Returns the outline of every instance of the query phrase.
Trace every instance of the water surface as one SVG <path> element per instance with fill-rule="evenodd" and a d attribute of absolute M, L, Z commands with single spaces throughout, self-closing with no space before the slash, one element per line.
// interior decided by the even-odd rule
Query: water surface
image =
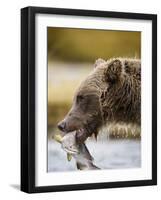
<path fill-rule="evenodd" d="M 101 141 L 87 140 L 86 144 L 90 152 L 94 159 L 94 163 L 99 167 L 102 169 L 114 169 L 133 168 L 137 168 L 141 167 L 141 141 L 139 140 L 117 139 L 110 139 L 105 141 L 99 140 Z M 67 161 L 67 157 L 65 152 L 61 149 L 61 145 L 53 140 L 49 140 L 48 143 L 48 172 L 61 171 L 68 171 L 77 170 L 75 163 L 75 160 L 73 159 L 69 162 Z"/>

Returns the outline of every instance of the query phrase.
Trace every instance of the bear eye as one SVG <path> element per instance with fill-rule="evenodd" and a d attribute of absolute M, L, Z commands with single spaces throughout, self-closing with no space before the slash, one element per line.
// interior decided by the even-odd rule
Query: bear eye
<path fill-rule="evenodd" d="M 77 102 L 80 102 L 84 100 L 84 96 L 82 95 L 78 95 L 77 98 Z"/>

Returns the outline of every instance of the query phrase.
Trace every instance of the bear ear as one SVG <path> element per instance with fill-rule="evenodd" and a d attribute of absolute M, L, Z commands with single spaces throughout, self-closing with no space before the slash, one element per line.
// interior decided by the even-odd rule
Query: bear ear
<path fill-rule="evenodd" d="M 108 82 L 115 83 L 120 77 L 122 70 L 122 64 L 120 60 L 118 59 L 111 61 L 108 65 L 106 70 L 105 71 L 105 80 Z"/>
<path fill-rule="evenodd" d="M 94 68 L 95 68 L 101 64 L 106 63 L 106 61 L 101 58 L 99 58 L 95 61 Z"/>

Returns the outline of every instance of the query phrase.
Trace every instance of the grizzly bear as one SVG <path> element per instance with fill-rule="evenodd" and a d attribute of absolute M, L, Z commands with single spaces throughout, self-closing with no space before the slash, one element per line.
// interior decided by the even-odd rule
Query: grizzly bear
<path fill-rule="evenodd" d="M 114 58 L 106 61 L 102 59 L 96 60 L 93 71 L 82 82 L 76 92 L 73 99 L 73 104 L 71 109 L 66 116 L 63 121 L 59 122 L 58 127 L 60 130 L 66 133 L 73 131 L 76 131 L 76 138 L 78 143 L 82 143 L 89 137 L 93 134 L 97 137 L 100 129 L 104 126 L 108 126 L 112 123 L 115 124 L 119 123 L 130 124 L 140 127 L 141 121 L 141 63 L 140 59 L 126 58 Z"/>

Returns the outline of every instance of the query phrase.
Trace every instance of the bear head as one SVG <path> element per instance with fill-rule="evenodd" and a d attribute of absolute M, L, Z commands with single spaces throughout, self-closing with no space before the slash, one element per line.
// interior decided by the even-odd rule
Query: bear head
<path fill-rule="evenodd" d="M 93 134 L 97 136 L 100 128 L 105 124 L 112 121 L 125 121 L 132 120 L 137 121 L 135 112 L 139 112 L 140 90 L 140 75 L 140 61 L 126 61 L 119 59 L 112 59 L 106 61 L 102 59 L 97 59 L 94 65 L 94 70 L 82 82 L 76 91 L 73 99 L 73 103 L 71 109 L 62 121 L 58 123 L 58 128 L 62 131 L 66 133 L 73 131 L 77 131 L 76 132 L 77 143 L 83 143 L 87 138 Z M 133 70 L 130 70 L 132 65 Z"/>

